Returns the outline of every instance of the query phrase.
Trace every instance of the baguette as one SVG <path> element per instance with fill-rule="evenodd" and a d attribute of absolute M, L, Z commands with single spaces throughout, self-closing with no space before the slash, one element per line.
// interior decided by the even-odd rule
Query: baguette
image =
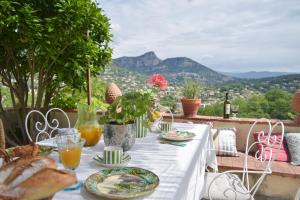
<path fill-rule="evenodd" d="M 20 170 L 28 165 L 28 164 L 37 159 L 39 159 L 40 158 L 35 158 L 31 157 L 33 158 L 28 158 L 24 159 L 20 158 L 8 163 L 7 163 L 0 168 L 0 184 L 4 184 L 5 180 L 13 173 L 13 171 L 17 169 Z"/>
<path fill-rule="evenodd" d="M 50 168 L 44 168 L 33 175 L 14 188 L 7 188 L 0 192 L 0 200 L 37 200 L 46 198 L 50 197 L 55 193 L 59 191 L 68 186 L 72 185 L 76 183 L 76 175 L 68 172 Z"/>
<path fill-rule="evenodd" d="M 47 168 L 56 168 L 56 164 L 55 161 L 49 158 L 42 158 L 34 160 L 27 165 L 27 167 L 20 168 L 16 167 L 15 168 L 9 177 L 5 180 L 4 184 L 8 186 L 9 188 L 14 187 L 18 185 L 31 176 L 42 169 Z"/>
<path fill-rule="evenodd" d="M 1 168 L 0 169 L 0 184 L 1 184 L 8 188 L 14 187 L 16 186 L 40 170 L 44 168 L 56 168 L 56 166 L 55 161 L 49 158 L 31 157 L 27 157 L 29 158 L 20 158 L 12 162 L 7 164 Z M 1 192 L 1 188 L 0 186 L 0 190 Z"/>

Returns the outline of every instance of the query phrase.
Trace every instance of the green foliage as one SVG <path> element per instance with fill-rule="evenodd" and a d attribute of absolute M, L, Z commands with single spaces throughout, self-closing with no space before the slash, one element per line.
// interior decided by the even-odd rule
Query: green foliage
<path fill-rule="evenodd" d="M 61 87 L 61 82 L 74 88 L 81 89 L 85 86 L 87 62 L 91 63 L 91 71 L 93 75 L 99 74 L 103 69 L 111 60 L 111 49 L 108 45 L 111 39 L 109 19 L 103 14 L 101 9 L 92 0 L 55 0 L 51 1 L 31 0 L 1 0 L 0 5 L 0 74 L 4 81 L 5 85 L 12 87 L 11 82 L 7 78 L 16 79 L 16 86 L 23 86 L 24 95 L 16 93 L 19 88 L 14 88 L 14 93 L 20 102 L 26 106 L 28 98 L 28 88 L 31 88 L 28 79 L 34 76 L 38 78 L 36 101 L 40 101 L 44 98 L 40 96 L 53 94 L 57 88 Z M 41 102 L 35 104 L 39 106 Z"/>
<path fill-rule="evenodd" d="M 292 112 L 291 103 L 292 95 L 285 91 L 277 89 L 273 89 L 275 90 L 271 90 L 264 95 L 269 103 L 268 112 L 272 118 L 279 119 L 287 119 L 291 116 Z"/>
<path fill-rule="evenodd" d="M 291 101 L 292 95 L 285 91 L 276 89 L 277 90 L 271 90 L 264 95 L 256 95 L 246 100 L 244 99 L 236 99 L 230 102 L 233 104 L 239 105 L 239 110 L 238 117 L 260 118 L 285 119 L 292 119 L 294 115 L 291 108 Z M 218 103 L 206 107 L 199 110 L 199 114 L 204 115 L 218 116 L 222 116 L 223 112 L 223 103 Z"/>
<path fill-rule="evenodd" d="M 190 99 L 195 99 L 199 98 L 202 87 L 201 83 L 200 83 L 196 81 L 191 80 L 187 80 L 182 89 L 182 93 L 183 97 Z"/>
<path fill-rule="evenodd" d="M 107 111 L 107 115 L 101 118 L 100 121 L 103 123 L 108 123 L 127 124 L 133 122 L 139 117 L 146 113 L 150 108 L 152 106 L 152 102 L 153 98 L 152 94 L 148 92 L 137 91 L 133 91 L 125 94 L 122 96 L 117 97 L 115 101 L 109 106 Z"/>
<path fill-rule="evenodd" d="M 56 94 L 52 99 L 51 106 L 53 107 L 57 107 L 65 109 L 76 109 L 78 106 L 78 104 L 84 104 L 87 102 L 87 98 L 86 91 L 77 89 L 74 89 L 68 86 L 66 87 L 65 87 Z M 108 106 L 109 105 L 104 102 L 105 94 L 106 83 L 95 78 L 93 78 L 92 81 L 92 93 L 93 95 L 92 100 L 92 104 L 98 109 L 106 110 Z"/>
<path fill-rule="evenodd" d="M 5 87 L 0 84 L 0 101 L 2 102 L 2 106 L 5 108 L 12 107 L 12 101 L 10 97 L 10 95 L 9 88 Z"/>
<path fill-rule="evenodd" d="M 69 87 L 72 89 L 84 90 L 86 83 L 86 75 L 87 67 L 90 66 L 92 77 L 98 74 L 111 62 L 112 49 L 108 46 L 111 39 L 109 19 L 103 13 L 100 7 L 92 0 L 0 0 L 0 80 L 4 86 L 9 87 L 10 95 L 14 108 L 20 111 L 16 113 L 17 127 L 14 122 L 9 125 L 8 141 L 16 138 L 23 137 L 17 143 L 24 143 L 28 142 L 28 138 L 25 133 L 24 122 L 28 107 L 35 109 L 48 108 L 52 97 L 56 94 L 64 87 Z M 72 104 L 72 97 L 68 97 Z M 21 135 L 18 130 L 22 131 Z"/>
<path fill-rule="evenodd" d="M 265 97 L 262 95 L 255 95 L 247 100 L 247 104 L 244 111 L 242 110 L 238 111 L 243 114 L 239 115 L 242 117 L 258 118 L 262 118 L 262 117 L 266 118 L 270 118 L 268 111 L 269 104 Z M 234 101 L 233 103 L 235 103 Z"/>
<path fill-rule="evenodd" d="M 163 106 L 170 108 L 173 113 L 176 109 L 176 104 L 178 101 L 177 97 L 174 95 L 165 95 L 166 96 L 162 96 L 160 99 L 160 104 Z"/>
<path fill-rule="evenodd" d="M 218 103 L 211 105 L 207 106 L 204 108 L 200 108 L 198 112 L 199 115 L 216 116 L 223 116 L 223 103 Z"/>

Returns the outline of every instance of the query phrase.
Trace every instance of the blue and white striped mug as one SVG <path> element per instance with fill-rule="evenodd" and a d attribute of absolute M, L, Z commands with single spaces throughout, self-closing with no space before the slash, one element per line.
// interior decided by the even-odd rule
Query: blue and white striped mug
<path fill-rule="evenodd" d="M 107 146 L 105 147 L 104 148 L 103 159 L 105 164 L 120 164 L 122 160 L 123 150 L 123 148 L 116 146 Z"/>

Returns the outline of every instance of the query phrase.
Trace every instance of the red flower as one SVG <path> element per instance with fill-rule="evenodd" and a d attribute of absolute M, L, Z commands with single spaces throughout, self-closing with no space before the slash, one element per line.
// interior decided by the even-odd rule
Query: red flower
<path fill-rule="evenodd" d="M 168 86 L 168 82 L 164 77 L 163 75 L 159 74 L 154 74 L 148 79 L 148 83 L 155 86 L 160 88 L 161 89 L 166 89 Z"/>

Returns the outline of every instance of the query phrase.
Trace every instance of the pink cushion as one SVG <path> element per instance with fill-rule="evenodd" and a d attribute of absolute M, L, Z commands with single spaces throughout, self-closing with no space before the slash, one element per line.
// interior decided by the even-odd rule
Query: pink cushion
<path fill-rule="evenodd" d="M 285 138 L 283 139 L 283 143 L 281 147 L 278 155 L 276 160 L 279 161 L 287 162 L 290 160 L 289 157 L 287 145 Z M 271 135 L 270 142 L 273 143 L 275 138 L 274 136 L 276 136 L 276 142 L 274 145 L 272 152 L 272 156 L 273 156 L 279 147 L 279 143 L 281 140 L 281 133 L 274 133 Z M 267 146 L 267 142 L 266 140 L 268 133 L 265 133 L 260 136 L 260 140 L 262 145 L 256 143 L 256 147 L 260 157 L 262 153 L 262 146 L 265 148 Z M 272 158 L 270 155 L 270 149 L 268 148 L 266 149 L 265 150 L 265 155 L 262 156 L 263 160 L 266 156 L 266 160 L 268 160 L 271 158 Z M 256 132 L 253 134 L 255 142 L 258 142 L 258 138 L 259 132 Z"/>

